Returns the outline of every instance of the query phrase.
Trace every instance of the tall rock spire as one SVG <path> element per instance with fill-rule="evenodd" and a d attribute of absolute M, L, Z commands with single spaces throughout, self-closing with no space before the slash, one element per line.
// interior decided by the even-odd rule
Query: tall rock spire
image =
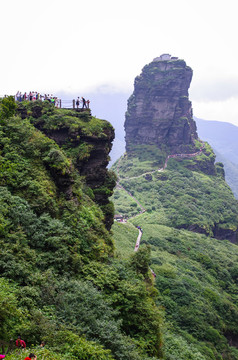
<path fill-rule="evenodd" d="M 191 102 L 188 97 L 188 91 L 192 77 L 192 69 L 186 65 L 185 61 L 172 57 L 168 54 L 163 54 L 144 67 L 140 76 L 136 76 L 134 84 L 134 91 L 128 101 L 128 108 L 126 114 L 125 126 L 126 138 L 125 136 L 127 153 L 132 152 L 135 146 L 142 145 L 154 145 L 171 153 L 182 152 L 191 152 L 194 146 L 194 140 L 198 138 L 196 128 L 196 124 L 193 118 Z"/>

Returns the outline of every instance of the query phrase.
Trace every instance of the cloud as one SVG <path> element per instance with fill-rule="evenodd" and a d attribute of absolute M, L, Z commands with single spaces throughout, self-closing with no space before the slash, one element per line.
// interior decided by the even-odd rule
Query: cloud
<path fill-rule="evenodd" d="M 205 102 L 224 101 L 238 97 L 238 77 L 233 78 L 219 79 L 213 79 L 210 81 L 206 80 L 200 81 L 191 86 L 190 95 L 191 100 L 194 100 L 200 102 Z"/>
<path fill-rule="evenodd" d="M 237 126 L 238 126 L 238 97 L 236 98 L 232 98 L 222 101 L 204 101 L 206 102 L 200 101 L 193 101 L 193 112 L 196 117 L 203 119 L 220 121 L 227 122 L 231 123 Z"/>

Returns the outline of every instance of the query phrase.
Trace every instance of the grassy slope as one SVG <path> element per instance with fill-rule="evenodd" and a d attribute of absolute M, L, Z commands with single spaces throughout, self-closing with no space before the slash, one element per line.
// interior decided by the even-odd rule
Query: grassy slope
<path fill-rule="evenodd" d="M 238 255 L 238 247 L 225 240 L 221 241 L 210 237 L 214 223 L 221 228 L 227 228 L 234 229 L 237 225 L 237 203 L 228 187 L 221 176 L 209 176 L 200 172 L 188 170 L 187 166 L 190 160 L 183 162 L 171 161 L 166 171 L 153 174 L 151 179 L 145 181 L 144 177 L 132 180 L 121 180 L 122 185 L 133 194 L 148 211 L 144 214 L 130 220 L 128 224 L 114 224 L 113 228 L 116 247 L 121 254 L 126 256 L 133 251 L 136 238 L 131 229 L 131 223 L 142 226 L 143 230 L 142 247 L 145 243 L 151 247 L 151 266 L 157 275 L 156 280 L 156 286 L 159 291 L 158 304 L 164 307 L 166 329 L 164 334 L 165 350 L 168 359 L 189 359 L 221 359 L 221 353 L 227 359 L 238 359 L 238 351 L 228 345 L 227 339 L 233 332 L 233 344 L 237 335 L 238 320 L 238 310 L 237 283 L 238 269 L 237 265 Z M 123 191 L 116 189 L 114 202 L 116 211 L 119 207 L 123 214 Z M 205 231 L 208 235 L 203 235 L 186 230 L 194 224 Z M 121 165 L 125 178 L 127 175 L 125 163 Z M 130 159 L 130 168 L 128 173 L 132 173 L 133 159 Z M 193 355 L 188 355 L 191 346 L 193 350 Z M 182 342 L 184 350 L 179 349 Z M 125 214 L 129 210 L 125 205 Z M 122 231 L 123 226 L 129 229 Z M 186 229 L 179 229 L 182 225 Z M 123 252 L 119 251 L 123 245 Z M 195 356 L 196 351 L 201 354 Z"/>
<path fill-rule="evenodd" d="M 228 160 L 229 159 L 225 157 L 216 151 L 216 161 L 222 162 L 224 164 L 225 174 L 226 181 L 231 188 L 233 192 L 236 199 L 238 199 L 238 164 L 236 164 Z"/>
<path fill-rule="evenodd" d="M 129 180 L 124 178 L 132 176 L 135 176 L 136 171 L 132 172 L 132 168 L 137 165 L 139 159 L 133 160 L 134 159 L 126 160 L 126 165 L 121 161 L 119 168 L 119 172 L 123 173 L 120 183 L 136 198 L 147 211 L 147 213 L 153 213 L 150 222 L 159 223 L 169 226 L 180 228 L 186 228 L 195 227 L 201 231 L 212 236 L 215 229 L 229 229 L 233 230 L 237 229 L 238 217 L 237 201 L 234 198 L 233 194 L 221 175 L 211 176 L 205 174 L 201 172 L 189 170 L 187 166 L 194 166 L 195 161 L 187 159 L 183 160 L 170 159 L 168 163 L 168 168 L 162 172 L 153 172 L 149 177 L 143 176 Z M 113 197 L 117 212 L 130 217 L 136 213 L 137 207 L 129 202 L 133 202 L 123 190 L 116 189 Z M 140 162 L 140 174 L 143 174 L 143 163 Z M 203 161 L 203 155 L 197 157 L 197 162 Z M 129 169 L 127 173 L 126 168 L 129 163 Z"/>

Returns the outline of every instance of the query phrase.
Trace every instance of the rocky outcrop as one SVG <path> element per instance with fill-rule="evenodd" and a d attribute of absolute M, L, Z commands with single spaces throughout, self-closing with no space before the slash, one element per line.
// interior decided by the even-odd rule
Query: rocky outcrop
<path fill-rule="evenodd" d="M 101 207 L 105 217 L 104 222 L 108 230 L 109 230 L 113 222 L 113 207 L 109 199 L 113 192 L 116 182 L 115 175 L 110 173 L 107 168 L 110 159 L 109 154 L 111 150 L 113 141 L 115 136 L 113 127 L 107 121 L 99 120 L 100 124 L 100 131 L 90 131 L 90 122 L 92 118 L 88 111 L 79 114 L 70 110 L 59 114 L 63 119 L 62 114 L 66 117 L 78 117 L 81 119 L 83 126 L 78 125 L 74 127 L 70 127 L 70 123 L 62 121 L 60 125 L 50 126 L 52 125 L 47 116 L 42 116 L 42 106 L 36 103 L 32 103 L 30 111 L 35 127 L 42 132 L 48 137 L 54 140 L 58 145 L 64 149 L 73 162 L 74 167 L 85 180 L 87 186 L 93 190 L 88 191 L 89 196 Z M 71 170 L 67 173 L 62 174 L 53 167 L 49 167 L 50 172 L 59 192 L 63 192 L 68 200 L 72 198 L 72 188 L 74 181 L 72 175 Z M 23 105 L 17 109 L 19 114 L 24 119 L 27 113 Z M 56 113 L 62 110 L 53 109 Z"/>
<path fill-rule="evenodd" d="M 212 233 L 213 234 L 209 233 L 208 229 L 203 228 L 196 224 L 192 224 L 194 225 L 184 226 L 179 226 L 176 228 L 183 229 L 184 229 L 198 233 L 213 237 L 219 240 L 228 240 L 233 243 L 236 244 L 238 244 L 238 230 L 236 229 L 235 231 L 231 229 L 224 229 L 219 226 L 219 224 L 216 224 L 210 229 Z"/>
<path fill-rule="evenodd" d="M 81 176 L 85 176 L 86 182 L 92 189 L 99 187 L 103 184 L 108 171 L 107 167 L 109 160 L 109 153 L 111 149 L 114 136 L 114 131 L 111 127 L 106 131 L 104 131 L 105 137 L 100 138 L 95 136 L 85 136 L 78 128 L 78 132 L 71 133 L 67 127 L 59 129 L 53 130 L 48 130 L 40 127 L 43 132 L 50 138 L 54 140 L 60 147 L 68 147 L 68 146 L 72 149 L 76 148 L 82 144 L 84 144 L 84 147 L 88 149 L 88 154 L 84 157 L 81 156 L 80 151 L 76 155 L 75 165 L 77 169 Z M 37 127 L 39 128 L 39 123 Z"/>
<path fill-rule="evenodd" d="M 56 130 L 50 130 L 42 129 L 48 137 L 54 140 L 58 145 L 66 147 L 69 143 L 71 149 L 76 148 L 83 144 L 88 150 L 87 156 L 81 157 L 80 151 L 76 157 L 75 166 L 81 176 L 84 176 L 87 184 L 93 191 L 94 200 L 101 206 L 104 213 L 105 218 L 104 222 L 108 230 L 110 230 L 113 220 L 113 215 L 112 211 L 108 211 L 109 203 L 110 205 L 109 198 L 112 194 L 115 184 L 115 180 L 110 174 L 107 169 L 107 167 L 109 160 L 109 155 L 114 137 L 114 131 L 111 127 L 104 131 L 105 136 L 101 138 L 94 136 L 84 136 L 79 129 L 76 133 L 70 133 L 68 128 Z"/>
<path fill-rule="evenodd" d="M 159 148 L 164 150 L 168 153 L 179 153 L 177 152 L 189 153 L 193 152 L 194 146 L 194 139 L 198 139 L 196 128 L 196 124 L 193 119 L 192 106 L 188 96 L 188 91 L 192 77 L 192 69 L 186 65 L 185 61 L 171 58 L 168 60 L 155 60 L 144 67 L 140 76 L 136 77 L 134 85 L 134 91 L 128 101 L 128 108 L 126 114 L 125 126 L 126 138 L 126 150 L 128 154 L 133 151 L 134 145 L 155 145 Z"/>

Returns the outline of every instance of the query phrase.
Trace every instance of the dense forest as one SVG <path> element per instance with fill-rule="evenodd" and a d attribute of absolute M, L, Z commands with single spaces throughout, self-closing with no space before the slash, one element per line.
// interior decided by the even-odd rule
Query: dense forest
<path fill-rule="evenodd" d="M 0 101 L 0 209 L 0 239 L 1 245 L 0 268 L 0 315 L 1 329 L 0 344 L 10 360 L 24 359 L 30 351 L 40 359 L 145 360 L 165 359 L 170 360 L 238 360 L 238 260 L 237 236 L 238 212 L 237 202 L 224 179 L 224 169 L 221 163 L 214 164 L 215 156 L 210 146 L 198 140 L 195 145 L 198 155 L 190 158 L 170 158 L 165 169 L 166 153 L 153 146 L 142 145 L 136 148 L 130 156 L 124 155 L 111 170 L 106 170 L 114 134 L 110 123 L 93 117 L 88 110 L 81 112 L 71 109 L 58 109 L 47 102 L 23 102 L 17 105 L 11 96 Z M 138 251 L 133 251 L 138 233 L 137 225 L 143 229 L 142 240 Z M 15 349 L 15 340 L 19 335 L 26 341 L 26 350 Z M 113 222 L 114 213 L 128 219 L 124 223 Z M 39 345 L 43 340 L 46 344 L 43 349 Z"/>
<path fill-rule="evenodd" d="M 115 175 L 106 169 L 112 138 L 113 129 L 109 123 L 92 117 L 88 111 L 80 112 L 56 108 L 47 102 L 26 102 L 16 105 L 12 97 L 1 99 L 0 108 L 0 199 L 0 240 L 1 244 L 0 269 L 0 303 L 1 343 L 9 350 L 7 359 L 22 359 L 27 355 L 11 347 L 11 339 L 16 339 L 19 334 L 26 342 L 28 351 L 34 352 L 41 359 L 90 359 L 94 360 L 115 359 L 149 359 L 162 357 L 162 339 L 161 335 L 162 311 L 156 304 L 157 294 L 149 268 L 149 260 L 147 254 L 141 253 L 144 260 L 142 268 L 138 267 L 138 258 L 133 254 L 126 260 L 115 256 L 114 242 L 110 228 L 113 220 L 113 205 L 108 199 L 115 185 Z M 104 158 L 95 165 L 95 149 Z M 91 178 L 96 178 L 96 173 L 100 175 L 99 181 L 93 182 Z M 47 345 L 42 349 L 38 346 L 43 340 Z M 94 166 L 97 170 L 94 177 Z"/>

